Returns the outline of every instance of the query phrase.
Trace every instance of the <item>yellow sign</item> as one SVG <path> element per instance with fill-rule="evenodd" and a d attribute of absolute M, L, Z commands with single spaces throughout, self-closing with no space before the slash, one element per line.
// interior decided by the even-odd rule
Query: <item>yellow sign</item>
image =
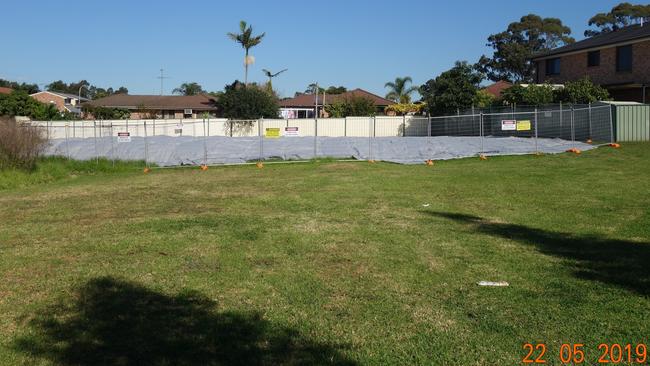
<path fill-rule="evenodd" d="M 530 120 L 519 120 L 517 121 L 516 130 L 519 131 L 527 131 L 531 130 L 531 124 Z"/>
<path fill-rule="evenodd" d="M 268 138 L 279 138 L 280 136 L 280 128 L 266 128 L 265 131 L 265 137 Z"/>

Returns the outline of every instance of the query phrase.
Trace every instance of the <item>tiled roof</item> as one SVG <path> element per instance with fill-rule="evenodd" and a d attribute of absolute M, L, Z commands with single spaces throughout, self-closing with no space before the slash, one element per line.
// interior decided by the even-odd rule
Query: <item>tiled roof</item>
<path fill-rule="evenodd" d="M 536 55 L 533 59 L 535 59 L 577 51 L 600 47 L 637 40 L 645 38 L 650 38 L 650 24 L 642 25 L 634 25 L 622 28 L 615 31 L 604 33 L 561 47 Z"/>
<path fill-rule="evenodd" d="M 500 80 L 484 88 L 483 89 L 483 90 L 497 98 L 500 98 L 503 91 L 511 87 L 513 84 L 507 81 Z"/>
<path fill-rule="evenodd" d="M 13 90 L 12 88 L 4 87 L 0 87 L 0 94 L 10 94 L 14 91 Z"/>
<path fill-rule="evenodd" d="M 142 107 L 151 109 L 166 110 L 195 109 L 193 110 L 216 110 L 214 97 L 206 95 L 182 96 L 137 95 L 121 94 L 116 94 L 88 102 L 87 104 L 93 106 L 112 107 L 117 108 L 136 109 Z"/>
<path fill-rule="evenodd" d="M 378 106 L 385 106 L 394 104 L 394 102 L 358 88 L 357 89 L 340 94 L 333 95 L 325 94 L 325 104 L 330 104 L 336 101 L 343 100 L 353 97 L 364 97 L 370 99 Z M 311 94 L 299 94 L 298 96 L 281 100 L 279 102 L 280 107 L 313 107 L 316 102 L 316 96 Z M 323 105 L 323 94 L 318 94 L 318 104 Z"/>

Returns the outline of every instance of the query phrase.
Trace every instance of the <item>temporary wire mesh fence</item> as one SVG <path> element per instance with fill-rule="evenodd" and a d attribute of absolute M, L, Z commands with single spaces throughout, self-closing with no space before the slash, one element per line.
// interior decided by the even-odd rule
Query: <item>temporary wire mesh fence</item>
<path fill-rule="evenodd" d="M 44 129 L 51 142 L 46 154 L 85 160 L 104 158 L 114 160 L 141 160 L 162 166 L 227 164 L 274 160 L 301 160 L 326 157 L 343 159 L 380 160 L 407 163 L 481 155 L 495 155 L 563 152 L 571 148 L 583 150 L 614 141 L 611 105 L 588 105 L 555 108 L 543 107 L 530 110 L 504 110 L 487 113 L 476 109 L 473 113 L 434 117 L 418 116 L 383 116 L 316 119 L 276 119 L 236 120 L 214 119 L 33 122 Z"/>

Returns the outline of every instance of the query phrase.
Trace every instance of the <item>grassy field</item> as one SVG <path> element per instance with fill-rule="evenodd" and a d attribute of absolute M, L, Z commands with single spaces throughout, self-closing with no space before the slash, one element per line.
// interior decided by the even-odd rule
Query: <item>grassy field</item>
<path fill-rule="evenodd" d="M 424 364 L 521 365 L 526 342 L 547 344 L 546 364 L 558 364 L 561 343 L 583 343 L 588 363 L 596 363 L 599 343 L 650 343 L 650 144 L 625 144 L 621 149 L 601 148 L 581 155 L 525 156 L 436 162 L 434 167 L 336 162 L 214 168 L 155 170 L 149 174 L 124 167 L 117 173 L 81 169 L 49 179 L 17 185 L 6 184 L 0 195 L 0 364 L 124 365 L 285 364 L 325 363 L 348 364 Z M 510 287 L 478 287 L 480 280 L 507 281 Z"/>

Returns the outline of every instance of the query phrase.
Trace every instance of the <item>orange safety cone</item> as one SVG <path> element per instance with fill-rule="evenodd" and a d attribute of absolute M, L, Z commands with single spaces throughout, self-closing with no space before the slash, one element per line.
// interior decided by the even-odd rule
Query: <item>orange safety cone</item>
<path fill-rule="evenodd" d="M 206 171 L 208 170 L 208 166 L 204 164 L 200 166 L 200 168 L 202 171 Z"/>
<path fill-rule="evenodd" d="M 264 166 L 262 162 L 260 161 L 259 160 L 256 164 L 256 167 L 259 168 L 263 168 Z"/>

